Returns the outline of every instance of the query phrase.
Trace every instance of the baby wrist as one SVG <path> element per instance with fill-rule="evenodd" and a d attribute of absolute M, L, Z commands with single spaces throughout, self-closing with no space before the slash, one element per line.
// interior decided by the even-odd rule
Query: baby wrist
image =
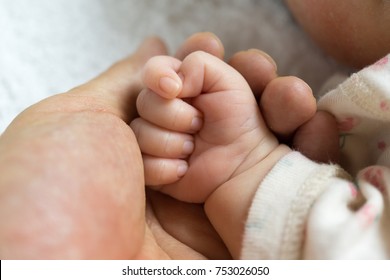
<path fill-rule="evenodd" d="M 221 237 L 234 258 L 239 258 L 245 222 L 254 196 L 258 188 L 262 181 L 268 173 L 279 160 L 287 154 L 291 152 L 290 148 L 284 145 L 280 145 L 254 166 L 234 177 L 216 189 L 208 198 L 205 203 L 205 211 L 210 221 Z"/>

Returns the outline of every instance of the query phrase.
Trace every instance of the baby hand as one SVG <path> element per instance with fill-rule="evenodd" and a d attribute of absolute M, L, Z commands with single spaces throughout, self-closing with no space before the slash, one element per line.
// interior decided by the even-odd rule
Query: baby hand
<path fill-rule="evenodd" d="M 141 118 L 134 121 L 131 125 L 137 137 L 144 159 L 146 184 L 151 186 L 180 200 L 191 202 L 204 202 L 217 188 L 260 162 L 280 144 L 266 126 L 252 92 L 246 81 L 238 72 L 218 58 L 203 52 L 195 52 L 186 57 L 182 62 L 171 57 L 160 56 L 152 58 L 145 66 L 143 79 L 147 88 L 140 95 L 137 102 L 137 108 Z"/>

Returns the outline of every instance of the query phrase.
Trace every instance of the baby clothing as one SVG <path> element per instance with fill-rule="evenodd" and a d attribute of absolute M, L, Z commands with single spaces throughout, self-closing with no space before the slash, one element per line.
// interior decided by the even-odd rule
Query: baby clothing
<path fill-rule="evenodd" d="M 390 259 L 390 253 L 390 64 L 388 55 L 376 63 L 354 74 L 333 90 L 324 95 L 319 101 L 318 108 L 332 113 L 337 118 L 340 134 L 341 164 L 345 169 L 333 164 L 320 164 L 312 161 L 297 152 L 292 152 L 281 159 L 273 168 L 261 183 L 255 195 L 246 221 L 241 258 L 246 259 Z"/>

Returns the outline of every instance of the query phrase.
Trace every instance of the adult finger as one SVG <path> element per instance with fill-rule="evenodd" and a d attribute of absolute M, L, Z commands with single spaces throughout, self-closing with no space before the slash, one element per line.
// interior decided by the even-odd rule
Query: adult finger
<path fill-rule="evenodd" d="M 268 55 L 260 50 L 254 49 L 250 49 L 250 50 L 238 52 L 231 57 L 228 63 L 239 72 L 247 81 L 256 97 L 259 98 L 264 90 L 267 84 L 272 80 L 277 77 L 277 68 L 276 64 L 272 58 Z"/>
<path fill-rule="evenodd" d="M 96 111 L 105 111 L 118 116 L 127 122 L 136 117 L 136 99 L 142 87 L 141 74 L 141 70 L 147 61 L 152 57 L 158 55 L 166 54 L 167 50 L 163 42 L 156 37 L 152 37 L 145 40 L 132 55 L 114 64 L 107 70 L 94 79 L 72 90 L 67 94 L 76 94 L 79 99 L 81 94 L 84 98 L 86 102 L 80 102 L 80 106 L 88 106 L 88 109 Z"/>
<path fill-rule="evenodd" d="M 262 94 L 260 100 L 260 105 L 262 112 L 267 124 L 272 131 L 280 137 L 286 139 L 292 136 L 296 130 L 298 128 L 313 117 L 317 109 L 316 102 L 311 89 L 305 82 L 298 78 L 294 77 L 278 77 L 269 82 Z"/>
<path fill-rule="evenodd" d="M 339 134 L 337 123 L 334 117 L 329 113 L 322 111 L 318 111 L 313 118 L 298 129 L 293 140 L 293 147 L 309 158 L 316 161 L 320 162 L 329 163 L 327 162 L 340 163 Z"/>
<path fill-rule="evenodd" d="M 223 60 L 224 54 L 224 49 L 223 45 L 218 37 L 214 34 L 210 32 L 199 32 L 189 37 L 182 45 L 178 50 L 174 56 L 180 60 L 182 60 L 189 54 L 196 51 L 201 50 L 217 57 Z"/>

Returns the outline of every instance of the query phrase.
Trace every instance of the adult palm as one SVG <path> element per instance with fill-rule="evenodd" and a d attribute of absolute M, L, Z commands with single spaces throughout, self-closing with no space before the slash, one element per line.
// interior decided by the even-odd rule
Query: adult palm
<path fill-rule="evenodd" d="M 141 87 L 140 72 L 145 62 L 152 56 L 166 53 L 165 47 L 160 40 L 153 38 L 145 41 L 133 55 L 117 63 L 97 78 L 68 92 L 51 97 L 34 105 L 19 115 L 0 137 L 0 223 L 0 258 L 50 259 L 170 259 L 229 258 L 229 253 L 205 216 L 201 205 L 182 203 L 157 193 L 145 191 L 142 157 L 134 135 L 127 123 L 135 116 L 135 99 Z M 176 55 L 180 58 L 195 50 L 205 50 L 219 57 L 223 57 L 223 47 L 212 34 L 203 33 L 190 37 L 182 46 Z"/>

